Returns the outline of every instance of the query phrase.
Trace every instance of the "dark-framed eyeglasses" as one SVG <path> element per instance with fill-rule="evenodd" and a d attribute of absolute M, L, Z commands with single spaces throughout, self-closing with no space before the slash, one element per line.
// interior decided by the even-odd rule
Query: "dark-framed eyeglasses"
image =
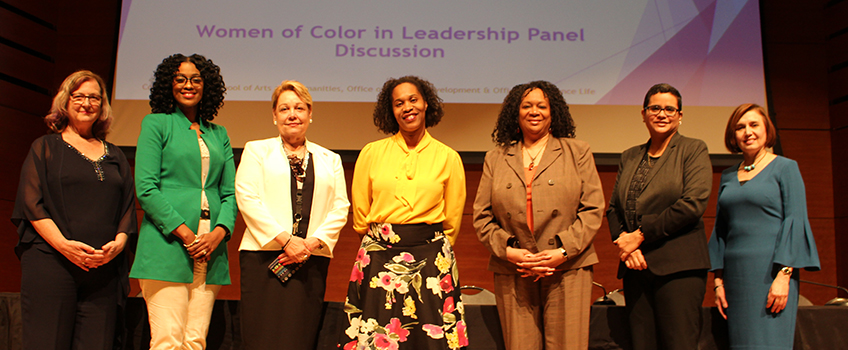
<path fill-rule="evenodd" d="M 88 100 L 91 105 L 100 105 L 102 101 L 102 96 L 94 94 L 90 95 L 86 95 L 81 93 L 76 94 L 72 94 L 70 98 L 71 102 L 77 105 L 82 105 L 86 99 Z"/>
<path fill-rule="evenodd" d="M 658 115 L 661 111 L 665 111 L 666 116 L 672 116 L 676 114 L 679 110 L 678 108 L 672 106 L 668 106 L 664 107 L 657 105 L 653 105 L 645 107 L 645 109 L 649 114 L 654 115 Z"/>
<path fill-rule="evenodd" d="M 203 81 L 202 77 L 198 76 L 194 76 L 190 78 L 180 74 L 179 74 L 174 77 L 173 81 L 174 85 L 179 86 L 183 86 L 188 82 L 189 82 L 193 85 L 202 85 Z"/>

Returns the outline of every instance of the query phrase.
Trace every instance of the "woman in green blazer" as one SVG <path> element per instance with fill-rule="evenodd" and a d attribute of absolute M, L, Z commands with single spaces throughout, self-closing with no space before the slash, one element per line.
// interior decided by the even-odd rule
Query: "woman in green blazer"
<path fill-rule="evenodd" d="M 237 209 L 234 194 L 234 180 L 235 172 L 232 149 L 225 128 L 210 122 L 222 104 L 226 89 L 218 66 L 200 55 L 185 56 L 176 54 L 167 58 L 158 66 L 150 96 L 151 114 L 144 118 L 137 145 L 135 174 L 136 190 L 140 204 L 145 213 L 140 229 L 138 246 L 130 277 L 139 279 L 148 310 L 151 330 L 151 349 L 203 349 L 215 298 L 222 285 L 230 284 L 226 244 L 219 244 L 229 239 L 234 226 Z"/>

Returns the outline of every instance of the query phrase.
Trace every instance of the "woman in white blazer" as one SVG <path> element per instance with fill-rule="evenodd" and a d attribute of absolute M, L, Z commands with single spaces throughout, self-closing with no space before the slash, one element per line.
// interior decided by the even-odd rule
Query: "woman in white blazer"
<path fill-rule="evenodd" d="M 247 227 L 242 238 L 239 257 L 241 268 L 241 329 L 244 349 L 314 349 L 317 340 L 329 262 L 340 232 L 348 217 L 349 202 L 347 198 L 344 173 L 339 155 L 316 144 L 307 141 L 305 135 L 312 120 L 312 99 L 307 88 L 297 81 L 284 81 L 272 94 L 273 121 L 280 133 L 279 137 L 247 142 L 236 175 L 236 199 Z"/>

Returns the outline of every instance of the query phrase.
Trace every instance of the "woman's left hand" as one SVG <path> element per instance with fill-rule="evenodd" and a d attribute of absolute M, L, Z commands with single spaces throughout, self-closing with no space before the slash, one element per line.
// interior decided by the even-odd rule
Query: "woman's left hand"
<path fill-rule="evenodd" d="M 773 313 L 778 313 L 785 309 L 788 299 L 790 276 L 779 272 L 775 278 L 769 290 L 766 307 Z"/>
<path fill-rule="evenodd" d="M 282 255 L 277 259 L 284 265 L 294 263 L 298 263 L 306 261 L 313 251 L 319 248 L 321 243 L 319 239 L 313 237 L 309 237 L 305 239 L 294 235 L 284 251 L 284 256 Z"/>
<path fill-rule="evenodd" d="M 127 235 L 124 233 L 120 233 L 116 235 L 115 240 L 109 242 L 102 246 L 100 250 L 95 250 L 94 258 L 87 258 L 85 262 L 89 268 L 96 268 L 104 265 L 108 263 L 124 250 L 127 239 Z"/>
<path fill-rule="evenodd" d="M 636 231 L 628 233 L 623 233 L 613 242 L 616 246 L 620 248 L 619 257 L 621 261 L 626 261 L 629 255 L 638 248 L 644 240 L 644 236 L 638 228 Z"/>
<path fill-rule="evenodd" d="M 205 262 L 209 260 L 212 254 L 220 243 L 226 236 L 226 231 L 220 226 L 216 226 L 211 232 L 199 235 L 194 242 L 197 242 L 187 248 L 187 252 L 192 258 L 201 262 Z"/>

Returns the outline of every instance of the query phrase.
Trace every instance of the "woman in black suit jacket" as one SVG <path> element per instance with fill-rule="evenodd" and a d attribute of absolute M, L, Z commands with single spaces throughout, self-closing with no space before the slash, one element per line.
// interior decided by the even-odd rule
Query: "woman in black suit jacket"
<path fill-rule="evenodd" d="M 642 115 L 651 137 L 647 143 L 633 147 L 622 153 L 616 182 L 607 213 L 612 238 L 620 250 L 619 278 L 624 278 L 625 301 L 632 335 L 633 349 L 696 349 L 701 329 L 701 307 L 705 292 L 707 272 L 710 264 L 702 216 L 711 190 L 712 174 L 707 147 L 703 141 L 682 136 L 677 131 L 682 121 L 682 98 L 675 88 L 667 84 L 656 84 L 648 91 L 643 104 Z"/>

